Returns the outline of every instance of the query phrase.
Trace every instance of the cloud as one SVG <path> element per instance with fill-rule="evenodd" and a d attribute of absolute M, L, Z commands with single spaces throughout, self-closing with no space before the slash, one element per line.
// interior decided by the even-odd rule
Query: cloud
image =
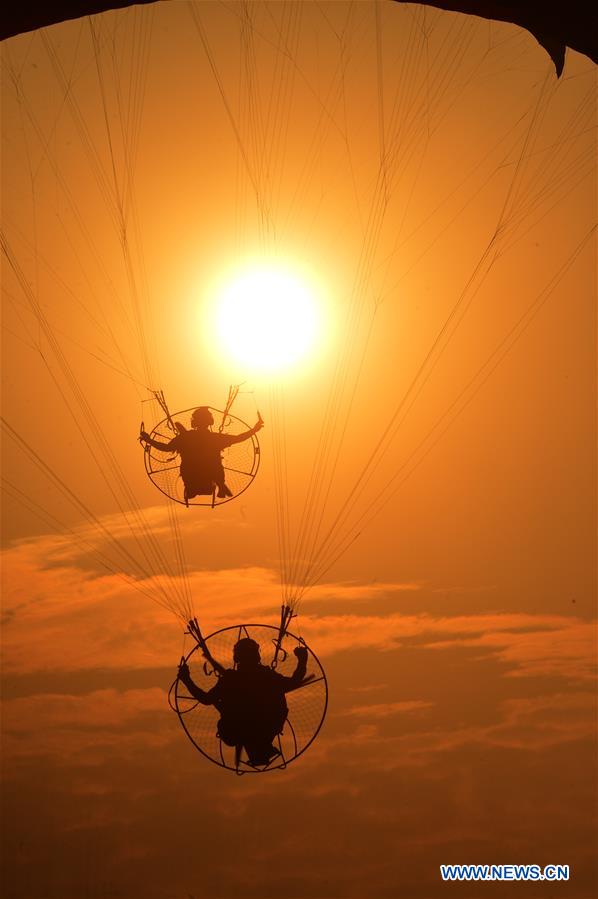
<path fill-rule="evenodd" d="M 448 632 L 461 632 L 457 638 L 449 636 L 428 644 L 430 648 L 446 649 L 451 646 L 479 647 L 492 653 L 500 660 L 511 667 L 512 676 L 531 675 L 551 676 L 556 675 L 578 680 L 596 680 L 596 622 L 581 620 L 573 617 L 523 614 L 512 615 L 486 616 L 453 619 L 446 624 L 439 624 L 438 630 Z"/>
<path fill-rule="evenodd" d="M 158 575 L 136 580 L 134 586 L 117 573 L 99 573 L 76 566 L 66 537 L 49 536 L 16 544 L 2 553 L 4 596 L 4 672 L 11 674 L 42 670 L 70 670 L 95 667 L 128 668 L 169 665 L 182 654 L 180 636 L 189 617 L 197 611 L 203 633 L 251 619 L 278 625 L 280 602 L 280 584 L 277 572 L 264 567 L 252 566 L 187 572 L 185 576 L 170 577 Z M 318 602 L 332 595 L 350 602 L 395 592 L 417 589 L 415 585 L 393 584 L 326 584 L 312 592 Z"/>
<path fill-rule="evenodd" d="M 371 719 L 379 719 L 401 714 L 432 708 L 434 703 L 421 700 L 404 701 L 355 706 L 340 713 L 345 716 L 364 717 Z"/>
<path fill-rule="evenodd" d="M 498 746 L 505 746 L 513 748 L 540 748 L 545 749 L 549 746 L 588 739 L 592 741 L 596 736 L 595 713 L 595 695 L 592 691 L 580 692 L 559 692 L 548 695 L 505 700 L 502 704 L 504 718 L 500 723 L 487 729 L 485 737 L 488 742 Z"/>
<path fill-rule="evenodd" d="M 281 588 L 275 570 L 260 566 L 188 571 L 185 577 L 169 578 L 161 574 L 137 582 L 137 590 L 116 574 L 101 574 L 82 569 L 63 558 L 66 537 L 45 537 L 17 544 L 3 552 L 4 621 L 3 634 L 4 672 L 10 676 L 35 672 L 174 667 L 181 654 L 193 646 L 189 639 L 183 644 L 181 634 L 188 616 L 197 610 L 203 633 L 249 621 L 278 625 Z M 595 623 L 570 616 L 502 612 L 463 615 L 403 614 L 400 610 L 401 596 L 420 592 L 424 604 L 426 593 L 421 584 L 384 582 L 380 583 L 328 583 L 315 588 L 301 606 L 299 618 L 290 627 L 301 634 L 323 662 L 339 654 L 367 650 L 388 654 L 410 646 L 428 654 L 463 649 L 500 662 L 504 674 L 514 677 L 535 676 L 564 678 L 568 681 L 588 682 L 595 677 Z M 326 603 L 334 598 L 335 614 L 326 613 Z M 395 601 L 380 605 L 376 600 L 389 597 Z M 376 614 L 367 612 L 368 599 L 376 609 Z M 355 602 L 362 604 L 353 612 Z"/>
<path fill-rule="evenodd" d="M 102 667 L 108 685 L 119 667 L 173 666 L 181 651 L 181 628 L 170 612 L 150 603 L 112 576 L 97 577 L 70 564 L 48 568 L 33 553 L 14 556 L 9 607 L 17 611 L 4 631 L 5 653 L 14 674 L 32 672 L 31 695 L 5 701 L 3 749 L 11 824 L 11 854 L 18 876 L 47 869 L 53 852 L 86 857 L 90 844 L 127 895 L 135 895 L 135 883 L 159 883 L 171 895 L 209 895 L 275 895 L 274 889 L 299 896 L 326 895 L 326 879 L 333 881 L 345 897 L 366 895 L 372 876 L 386 895 L 409 894 L 433 895 L 430 858 L 501 847 L 507 853 L 514 827 L 531 834 L 543 848 L 559 836 L 570 863 L 582 863 L 578 846 L 587 840 L 585 779 L 588 755 L 595 731 L 592 693 L 584 687 L 588 651 L 581 636 L 594 631 L 592 624 L 560 616 L 497 614 L 457 616 L 401 615 L 391 603 L 387 613 L 327 615 L 306 601 L 300 630 L 329 668 L 331 697 L 328 719 L 312 747 L 283 773 L 238 778 L 211 765 L 193 748 L 167 704 L 164 688 L 80 690 L 87 667 Z M 192 573 L 191 580 L 209 611 L 201 620 L 218 626 L 245 616 L 253 607 L 270 616 L 279 587 L 273 572 L 265 567 Z M 555 824 L 553 772 L 574 753 L 581 764 Z M 548 662 L 556 687 L 543 684 L 539 694 L 512 695 L 528 686 L 522 676 L 543 670 Z M 48 692 L 43 679 L 53 670 L 65 670 L 73 691 Z M 329 595 L 367 598 L 371 585 L 326 585 Z M 469 704 L 467 686 L 479 679 L 484 709 Z M 21 589 L 30 583 L 32 603 Z M 579 669 L 572 657 L 577 652 L 584 663 Z"/>
<path fill-rule="evenodd" d="M 52 758 L 59 764 L 74 763 L 87 766 L 104 762 L 115 753 L 130 753 L 133 746 L 149 748 L 163 745 L 169 734 L 163 727 L 156 727 L 156 723 L 168 712 L 166 694 L 158 688 L 119 692 L 113 689 L 98 690 L 81 695 L 39 694 L 3 702 L 3 755 L 7 763 L 38 757 Z"/>
<path fill-rule="evenodd" d="M 306 637 L 323 656 L 358 649 L 375 648 L 379 651 L 391 651 L 416 642 L 419 648 L 434 651 L 455 648 L 480 648 L 480 655 L 488 655 L 502 662 L 513 676 L 554 675 L 576 680 L 590 681 L 596 678 L 596 623 L 568 616 L 515 613 L 500 613 L 460 616 L 405 615 L 396 612 L 388 615 L 369 616 L 347 615 L 306 619 L 303 626 Z"/>
<path fill-rule="evenodd" d="M 449 754 L 464 751 L 482 754 L 494 749 L 541 752 L 566 744 L 591 745 L 596 740 L 595 699 L 592 691 L 570 693 L 562 692 L 502 701 L 497 704 L 490 724 L 473 722 L 460 725 L 458 713 L 453 721 L 441 725 L 433 711 L 435 703 L 418 700 L 358 707 L 343 711 L 339 716 L 348 720 L 357 719 L 355 725 L 339 731 L 318 742 L 310 752 L 312 763 L 333 765 L 342 759 L 345 767 L 365 766 L 388 772 L 400 769 L 431 769 Z M 421 717 L 412 713 L 425 712 Z M 456 712 L 459 698 L 455 697 Z"/>

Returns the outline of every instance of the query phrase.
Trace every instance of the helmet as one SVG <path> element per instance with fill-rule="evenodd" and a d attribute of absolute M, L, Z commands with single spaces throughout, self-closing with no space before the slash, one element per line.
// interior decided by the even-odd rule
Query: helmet
<path fill-rule="evenodd" d="M 241 662 L 250 662 L 260 663 L 260 651 L 259 644 L 254 640 L 250 638 L 241 638 L 235 645 L 233 651 L 233 658 L 236 663 Z"/>
<path fill-rule="evenodd" d="M 191 416 L 191 421 L 192 425 L 211 425 L 214 421 L 211 411 L 208 406 L 200 406 L 194 410 Z"/>

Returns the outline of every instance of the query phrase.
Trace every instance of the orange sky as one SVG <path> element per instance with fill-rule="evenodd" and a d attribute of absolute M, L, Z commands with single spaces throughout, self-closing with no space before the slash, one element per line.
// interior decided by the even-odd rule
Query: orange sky
<path fill-rule="evenodd" d="M 221 897 L 437 897 L 446 892 L 437 868 L 443 862 L 570 864 L 572 875 L 558 895 L 583 899 L 594 891 L 596 576 L 596 223 L 595 65 L 570 51 L 561 80 L 534 38 L 515 27 L 398 4 L 341 3 L 277 4 L 159 4 L 61 25 L 2 44 L 3 226 L 3 627 L 6 895 L 18 899 Z M 188 589 L 204 629 L 276 618 L 281 596 L 276 497 L 288 498 L 291 548 L 314 469 L 322 493 L 308 514 L 323 517 L 316 548 L 354 488 L 340 537 L 353 542 L 302 601 L 296 627 L 321 659 L 329 679 L 330 705 L 322 733 L 308 751 L 284 772 L 240 779 L 207 763 L 190 745 L 165 699 L 183 646 L 179 597 Z M 230 383 L 246 380 L 236 413 L 252 424 L 258 408 L 265 417 L 259 475 L 244 496 L 215 510 L 177 507 L 178 538 L 164 501 L 145 476 L 136 429 L 158 419 L 145 387 L 163 388 L 172 411 L 199 404 L 222 405 Z M 322 352 L 281 379 L 279 402 L 270 381 L 225 361 L 207 325 L 215 286 L 247 260 L 265 257 L 301 268 L 318 283 L 331 327 Z M 172 609 L 163 609 L 122 579 L 125 572 L 154 597 L 165 583 Z M 390 426 L 392 436 L 377 467 L 366 463 Z M 287 479 L 275 469 L 275 451 L 285 438 Z M 323 435 L 332 441 L 328 465 L 317 452 Z M 528 882 L 525 896 L 544 896 L 549 888 Z M 185 576 L 174 565 L 176 546 L 185 551 Z M 486 883 L 483 891 L 494 896 L 505 886 Z"/>

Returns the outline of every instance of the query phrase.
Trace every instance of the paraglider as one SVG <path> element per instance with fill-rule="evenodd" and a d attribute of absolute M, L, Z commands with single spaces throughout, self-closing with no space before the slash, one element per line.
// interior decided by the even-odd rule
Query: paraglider
<path fill-rule="evenodd" d="M 215 421 L 211 409 L 205 405 L 194 408 L 190 416 L 190 429 L 180 419 L 173 422 L 177 433 L 167 443 L 141 429 L 139 439 L 146 451 L 146 460 L 151 459 L 146 466 L 151 478 L 157 472 L 172 471 L 172 454 L 180 455 L 180 475 L 183 485 L 183 501 L 186 506 L 197 496 L 209 496 L 213 507 L 216 499 L 227 500 L 242 492 L 238 489 L 234 491 L 226 484 L 222 452 L 232 446 L 251 440 L 263 426 L 261 415 L 253 427 L 240 433 L 226 433 L 210 430 Z M 163 454 L 170 453 L 171 457 L 162 464 L 153 465 L 154 458 L 149 456 L 150 446 Z M 243 471 L 229 464 L 229 470 L 252 479 L 255 473 L 252 466 Z M 254 457 L 259 456 L 259 447 L 254 446 Z M 153 431 L 159 435 L 161 424 Z"/>
<path fill-rule="evenodd" d="M 319 661 L 304 641 L 289 632 L 290 610 L 283 607 L 279 629 L 269 625 L 249 624 L 226 628 L 204 638 L 195 619 L 188 622 L 188 631 L 197 643 L 194 649 L 182 660 L 170 692 L 171 706 L 177 713 L 187 735 L 198 750 L 211 761 L 238 774 L 259 773 L 284 768 L 307 748 L 318 734 L 326 713 L 328 695 L 326 678 Z M 232 668 L 225 665 L 224 660 L 233 662 Z"/>
<path fill-rule="evenodd" d="M 253 767 L 266 766 L 282 752 L 271 744 L 282 731 L 289 712 L 284 695 L 306 683 L 307 656 L 309 652 L 305 646 L 297 646 L 294 650 L 298 665 L 290 677 L 282 675 L 271 668 L 262 664 L 259 644 L 250 637 L 242 637 L 235 644 L 233 650 L 234 667 L 230 670 L 217 666 L 219 677 L 217 684 L 206 692 L 196 685 L 192 679 L 187 662 L 182 662 L 178 676 L 191 695 L 203 705 L 214 705 L 221 715 L 217 729 L 217 736 L 228 746 L 233 746 L 239 759 L 242 749 L 246 751 L 249 764 Z"/>

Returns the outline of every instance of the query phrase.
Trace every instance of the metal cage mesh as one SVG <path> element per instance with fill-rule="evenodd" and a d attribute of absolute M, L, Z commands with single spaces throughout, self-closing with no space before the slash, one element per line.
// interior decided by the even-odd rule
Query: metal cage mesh
<path fill-rule="evenodd" d="M 213 706 L 204 706 L 191 697 L 182 683 L 177 681 L 175 691 L 175 706 L 181 722 L 188 736 L 200 752 L 213 762 L 231 770 L 254 772 L 283 768 L 305 750 L 317 735 L 325 717 L 328 695 L 324 671 L 317 658 L 308 647 L 307 675 L 314 675 L 313 679 L 302 686 L 285 694 L 289 711 L 278 746 L 282 754 L 264 768 L 251 768 L 243 751 L 237 767 L 234 747 L 225 746 L 216 735 L 219 713 Z M 248 624 L 221 629 L 205 639 L 212 657 L 224 667 L 233 667 L 233 645 L 243 637 L 249 637 L 259 644 L 262 664 L 270 665 L 274 657 L 278 628 L 270 625 Z M 196 646 L 186 657 L 192 679 L 199 688 L 208 691 L 217 683 L 217 676 L 205 661 L 200 649 Z M 298 662 L 292 650 L 301 643 L 296 636 L 286 633 L 281 645 L 282 651 L 278 657 L 276 671 L 286 676 L 292 675 Z"/>
<path fill-rule="evenodd" d="M 216 494 L 192 497 L 188 501 L 188 505 L 211 506 L 220 505 L 230 501 L 245 491 L 253 481 L 259 466 L 260 454 L 258 438 L 254 435 L 245 441 L 224 449 L 222 453 L 223 466 L 227 485 L 232 492 L 232 496 L 219 498 Z M 146 470 L 152 482 L 163 493 L 181 504 L 185 504 L 183 482 L 179 472 L 180 460 L 178 453 L 163 452 L 146 445 L 144 456 Z M 176 432 L 170 427 L 168 419 L 163 419 L 151 432 L 151 437 L 165 443 L 172 439 Z M 224 423 L 223 434 L 238 434 L 250 429 L 246 423 L 228 413 Z M 192 408 L 172 414 L 171 420 L 182 424 L 187 430 L 191 430 L 191 417 L 196 408 Z M 223 420 L 224 412 L 210 407 L 215 423 L 213 428 L 216 432 Z"/>

